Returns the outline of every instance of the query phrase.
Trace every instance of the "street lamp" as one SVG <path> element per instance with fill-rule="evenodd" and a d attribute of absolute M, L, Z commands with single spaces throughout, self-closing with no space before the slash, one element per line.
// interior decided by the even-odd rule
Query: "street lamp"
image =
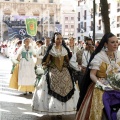
<path fill-rule="evenodd" d="M 93 0 L 93 41 L 95 44 L 95 15 L 96 9 L 95 6 L 96 8 L 95 4 L 95 0 Z"/>

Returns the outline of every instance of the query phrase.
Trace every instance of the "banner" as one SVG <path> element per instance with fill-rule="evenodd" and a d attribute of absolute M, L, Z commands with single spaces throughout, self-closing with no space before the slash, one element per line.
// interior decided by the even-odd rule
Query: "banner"
<path fill-rule="evenodd" d="M 8 27 L 8 34 L 9 40 L 11 40 L 16 37 L 20 39 L 22 39 L 26 36 L 27 36 L 26 28 L 22 26 L 18 26 L 14 27 Z"/>
<path fill-rule="evenodd" d="M 26 24 L 26 30 L 28 35 L 32 36 L 36 36 L 37 32 L 37 20 L 33 18 L 27 18 L 25 22 Z"/>
<path fill-rule="evenodd" d="M 21 20 L 24 21 L 28 18 L 32 18 L 37 19 L 40 17 L 38 16 L 23 16 L 19 15 L 15 15 L 13 16 L 12 17 L 13 21 L 17 21 Z"/>
<path fill-rule="evenodd" d="M 55 32 L 59 32 L 62 33 L 62 25 L 60 24 L 55 24 Z"/>

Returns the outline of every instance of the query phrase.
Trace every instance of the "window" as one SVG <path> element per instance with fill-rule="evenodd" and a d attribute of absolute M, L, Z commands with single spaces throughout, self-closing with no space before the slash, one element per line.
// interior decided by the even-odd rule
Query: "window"
<path fill-rule="evenodd" d="M 80 27 L 81 28 L 83 29 L 83 22 L 81 22 Z"/>
<path fill-rule="evenodd" d="M 78 21 L 80 21 L 80 12 L 78 12 Z"/>
<path fill-rule="evenodd" d="M 33 2 L 38 2 L 38 0 L 33 0 Z"/>
<path fill-rule="evenodd" d="M 78 1 L 78 6 L 80 6 L 80 1 Z"/>
<path fill-rule="evenodd" d="M 54 24 L 54 15 L 50 15 L 50 24 Z"/>
<path fill-rule="evenodd" d="M 101 30 L 101 25 L 102 21 L 100 19 L 99 21 L 98 30 Z"/>
<path fill-rule="evenodd" d="M 80 24 L 79 22 L 77 31 L 80 32 Z"/>
<path fill-rule="evenodd" d="M 84 10 L 84 20 L 86 20 L 87 12 L 88 11 Z"/>
<path fill-rule="evenodd" d="M 117 16 L 117 22 L 120 22 L 120 16 Z"/>
<path fill-rule="evenodd" d="M 71 28 L 74 29 L 74 25 L 71 25 Z"/>
<path fill-rule="evenodd" d="M 68 20 L 68 17 L 65 17 L 65 20 Z"/>
<path fill-rule="evenodd" d="M 117 5 L 117 7 L 120 7 L 120 2 L 118 2 Z"/>
<path fill-rule="evenodd" d="M 118 22 L 117 27 L 120 27 L 120 23 L 119 24 Z"/>
<path fill-rule="evenodd" d="M 39 14 L 35 13 L 37 14 L 33 14 L 33 16 L 39 16 Z"/>
<path fill-rule="evenodd" d="M 68 29 L 68 25 L 65 25 L 65 29 Z"/>
<path fill-rule="evenodd" d="M 101 25 L 101 20 L 99 20 L 99 25 Z"/>
<path fill-rule="evenodd" d="M 93 30 L 93 21 L 91 21 L 91 25 L 90 28 L 92 32 Z"/>
<path fill-rule="evenodd" d="M 71 20 L 74 20 L 74 17 L 71 17 Z"/>
<path fill-rule="evenodd" d="M 116 34 L 118 35 L 116 36 L 120 38 L 120 34 Z"/>
<path fill-rule="evenodd" d="M 49 3 L 53 3 L 53 0 L 49 0 Z"/>
<path fill-rule="evenodd" d="M 86 33 L 86 22 L 84 22 L 84 30 Z"/>
<path fill-rule="evenodd" d="M 80 37 L 78 37 L 78 40 L 80 40 Z"/>
<path fill-rule="evenodd" d="M 120 8 L 119 9 L 118 7 L 117 12 L 120 12 Z"/>
<path fill-rule="evenodd" d="M 25 16 L 25 13 L 19 13 L 19 15 L 24 16 Z"/>

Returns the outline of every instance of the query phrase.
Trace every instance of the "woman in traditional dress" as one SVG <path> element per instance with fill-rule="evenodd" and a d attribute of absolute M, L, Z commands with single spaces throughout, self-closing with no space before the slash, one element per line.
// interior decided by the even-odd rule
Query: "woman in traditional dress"
<path fill-rule="evenodd" d="M 36 56 L 37 58 L 36 65 L 41 65 L 42 60 L 43 56 L 41 54 L 41 47 L 43 44 L 44 43 L 40 40 L 39 40 L 37 41 L 36 42 L 37 47 L 36 50 Z"/>
<path fill-rule="evenodd" d="M 33 100 L 32 107 L 34 111 L 45 114 L 50 115 L 57 115 L 68 114 L 72 114 L 76 113 L 76 107 L 75 107 L 78 100 L 78 91 L 77 91 L 71 76 L 70 74 L 69 65 L 69 60 L 71 56 L 71 54 L 69 50 L 63 41 L 62 36 L 61 34 L 56 32 L 55 34 L 54 32 L 54 36 L 49 47 L 48 48 L 46 53 L 43 59 L 42 63 L 43 67 L 45 70 L 45 72 L 36 88 L 33 98 Z"/>
<path fill-rule="evenodd" d="M 33 56 L 35 56 L 35 51 L 31 45 L 30 47 L 30 38 L 25 38 L 24 41 L 24 45 L 19 49 L 18 53 L 17 57 L 18 55 L 17 59 L 19 62 L 18 78 L 18 86 L 19 86 L 18 90 L 26 93 L 23 94 L 26 95 L 28 91 L 31 94 L 34 90 L 34 84 L 36 77 L 34 68 L 35 66 L 35 64 L 33 60 Z"/>
<path fill-rule="evenodd" d="M 85 75 L 81 84 L 80 91 L 80 96 L 77 108 L 78 111 L 76 116 L 76 120 L 103 120 L 105 117 L 106 119 L 105 120 L 117 120 L 116 111 L 114 111 L 113 106 L 116 105 L 120 105 L 120 92 L 118 91 L 113 90 L 113 88 L 111 88 L 107 82 L 107 73 L 112 73 L 120 69 L 120 54 L 117 50 L 118 46 L 118 40 L 116 36 L 114 34 L 110 33 L 106 33 L 103 37 L 95 51 L 92 55 L 87 68 Z"/>
<path fill-rule="evenodd" d="M 16 57 L 18 50 L 21 46 L 22 45 L 22 41 L 18 41 L 16 45 L 16 47 L 12 57 L 11 60 L 13 63 L 11 73 L 12 74 L 10 80 L 9 87 L 14 89 L 18 89 L 18 76 L 19 62 L 16 60 L 17 58 L 16 59 L 17 55 Z"/>

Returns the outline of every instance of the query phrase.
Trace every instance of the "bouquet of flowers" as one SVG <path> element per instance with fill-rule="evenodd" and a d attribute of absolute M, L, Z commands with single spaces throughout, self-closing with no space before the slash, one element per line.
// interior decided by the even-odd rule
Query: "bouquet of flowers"
<path fill-rule="evenodd" d="M 107 80 L 112 88 L 115 90 L 120 90 L 120 72 L 119 72 L 112 74 L 108 74 L 107 76 Z"/>
<path fill-rule="evenodd" d="M 42 75 L 44 74 L 44 70 L 43 70 L 42 66 L 35 66 L 36 79 L 34 86 L 36 87 L 38 84 L 40 80 Z"/>
<path fill-rule="evenodd" d="M 110 85 L 107 80 L 104 80 L 104 82 L 100 82 L 99 79 L 96 83 L 95 87 L 101 89 L 101 90 L 110 91 L 114 89 L 110 86 Z"/>

